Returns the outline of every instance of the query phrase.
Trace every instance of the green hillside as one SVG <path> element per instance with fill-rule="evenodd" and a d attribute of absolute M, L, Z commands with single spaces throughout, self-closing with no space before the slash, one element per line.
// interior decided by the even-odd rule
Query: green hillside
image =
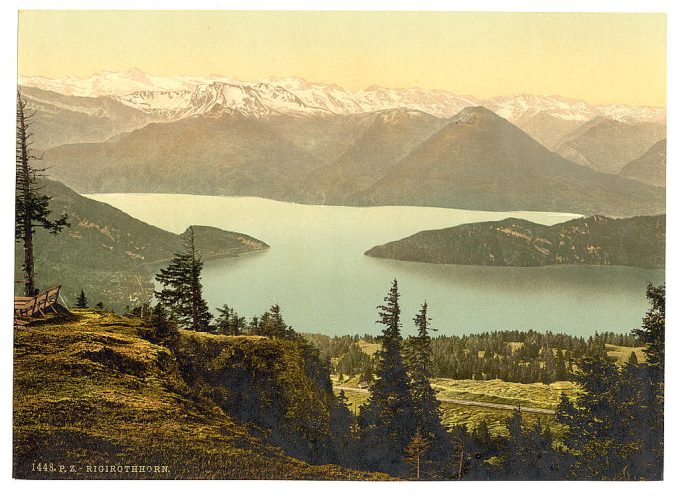
<path fill-rule="evenodd" d="M 54 216 L 64 213 L 68 214 L 71 226 L 58 235 L 53 235 L 40 228 L 35 234 L 37 284 L 39 288 L 46 288 L 54 284 L 63 284 L 63 295 L 69 305 L 73 304 L 80 289 L 84 289 L 92 306 L 101 300 L 109 309 L 124 310 L 126 305 L 134 306 L 148 299 L 152 290 L 151 279 L 159 264 L 170 259 L 174 253 L 182 249 L 182 237 L 140 221 L 109 205 L 83 197 L 59 182 L 44 179 L 43 192 L 52 198 L 50 205 Z M 268 244 L 246 235 L 205 226 L 194 226 L 198 251 L 204 258 L 235 257 L 245 253 L 267 249 Z M 15 279 L 22 280 L 21 267 L 23 253 L 21 244 L 16 244 L 15 259 Z"/>
<path fill-rule="evenodd" d="M 612 265 L 650 267 L 665 267 L 665 215 L 619 219 L 597 216 L 577 219 L 551 226 L 547 226 L 513 218 L 497 221 L 467 224 L 438 230 L 423 231 L 400 240 L 371 248 L 365 254 L 373 257 L 432 263 L 501 266 L 537 266 L 563 264 Z"/>
<path fill-rule="evenodd" d="M 288 455 L 265 440 L 266 433 L 230 416 L 209 397 L 208 390 L 191 387 L 184 379 L 187 364 L 175 359 L 169 349 L 142 339 L 143 325 L 139 319 L 121 317 L 107 312 L 77 311 L 73 321 L 35 323 L 28 328 L 14 331 L 14 477 L 44 479 L 62 478 L 109 479 L 115 478 L 226 479 L 382 479 L 383 475 L 349 470 L 333 465 L 311 465 Z M 310 383 L 299 367 L 300 361 L 290 344 L 253 337 L 227 338 L 181 332 L 180 347 L 186 351 L 196 350 L 200 343 L 216 350 L 247 350 L 251 363 L 260 362 L 276 371 L 270 375 L 272 382 L 297 387 Z M 308 389 L 306 393 L 291 398 L 298 412 L 312 410 L 319 397 Z M 133 472 L 131 466 L 153 467 L 151 472 Z M 248 361 L 237 359 L 244 370 L 248 371 Z M 59 471 L 59 464 L 65 465 L 63 473 Z M 193 356 L 197 365 L 202 357 Z M 100 473 L 93 466 L 108 470 Z M 216 353 L 224 359 L 230 354 Z"/>

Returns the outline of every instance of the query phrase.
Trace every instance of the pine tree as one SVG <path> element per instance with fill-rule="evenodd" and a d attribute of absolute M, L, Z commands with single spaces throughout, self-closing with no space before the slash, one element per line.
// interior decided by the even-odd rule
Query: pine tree
<path fill-rule="evenodd" d="M 474 427 L 473 433 L 475 440 L 482 446 L 487 447 L 491 442 L 491 434 L 486 419 L 482 418 L 482 420 Z"/>
<path fill-rule="evenodd" d="M 260 324 L 259 319 L 257 316 L 253 316 L 250 322 L 249 322 L 247 326 L 248 332 L 251 335 L 261 335 L 259 331 L 260 329 Z"/>
<path fill-rule="evenodd" d="M 641 412 L 644 416 L 640 420 L 643 425 L 648 426 L 648 430 L 644 432 L 645 450 L 651 452 L 653 456 L 649 457 L 645 470 L 647 477 L 657 479 L 661 479 L 664 456 L 664 410 L 665 344 L 665 284 L 657 287 L 649 284 L 647 288 L 647 297 L 651 304 L 651 308 L 646 314 L 641 328 L 632 330 L 632 334 L 645 345 L 644 350 L 646 362 L 642 367 L 636 366 L 640 395 L 637 401 L 648 406 L 647 411 Z"/>
<path fill-rule="evenodd" d="M 240 335 L 244 333 L 246 326 L 245 318 L 240 316 L 233 310 L 230 320 L 229 328 L 233 335 Z"/>
<path fill-rule="evenodd" d="M 413 475 L 415 476 L 415 480 L 420 480 L 421 476 L 421 461 L 428 449 L 429 445 L 427 438 L 423 436 L 419 428 L 418 427 L 415 434 L 405 449 L 405 462 L 411 467 Z"/>
<path fill-rule="evenodd" d="M 545 363 L 544 370 L 544 382 L 548 384 L 553 383 L 556 379 L 556 369 L 555 358 L 553 354 L 552 349 L 545 343 L 542 354 Z"/>
<path fill-rule="evenodd" d="M 565 363 L 565 359 L 564 355 L 561 350 L 557 349 L 557 355 L 555 363 L 555 367 L 554 380 L 557 381 L 564 381 L 567 377 L 567 373 Z"/>
<path fill-rule="evenodd" d="M 81 289 L 81 291 L 76 301 L 76 308 L 85 309 L 88 305 L 88 301 L 83 289 Z"/>
<path fill-rule="evenodd" d="M 286 324 L 283 318 L 281 309 L 278 303 L 271 306 L 268 313 L 269 317 L 265 331 L 265 335 L 276 338 L 284 339 L 287 338 L 291 338 L 295 336 L 295 332 L 288 326 Z"/>
<path fill-rule="evenodd" d="M 17 92 L 16 139 L 16 183 L 15 206 L 15 241 L 23 243 L 24 257 L 22 268 L 26 279 L 24 292 L 27 297 L 36 295 L 35 274 L 35 260 L 33 236 L 37 227 L 43 228 L 54 234 L 61 232 L 64 228 L 69 226 L 66 213 L 54 221 L 47 218 L 51 213 L 49 207 L 50 197 L 41 194 L 42 186 L 38 186 L 38 178 L 44 175 L 44 169 L 38 169 L 33 166 L 32 161 L 40 159 L 32 154 L 30 125 L 35 113 L 27 111 L 27 105 L 20 92 Z"/>
<path fill-rule="evenodd" d="M 506 425 L 508 432 L 506 443 L 502 451 L 503 464 L 505 469 L 505 478 L 512 480 L 528 480 L 537 477 L 537 473 L 540 474 L 541 468 L 538 463 L 540 456 L 542 436 L 540 423 L 536 425 L 533 430 L 526 431 L 522 425 L 522 417 L 521 408 L 518 406 L 507 420 Z"/>
<path fill-rule="evenodd" d="M 245 318 L 239 316 L 237 312 L 226 304 L 225 303 L 222 307 L 217 309 L 218 316 L 215 319 L 215 330 L 218 334 L 229 335 L 233 335 L 235 336 L 243 334 L 246 328 Z"/>
<path fill-rule="evenodd" d="M 568 428 L 563 442 L 569 451 L 578 455 L 571 467 L 571 475 L 576 478 L 594 480 L 608 480 L 620 478 L 631 468 L 630 463 L 638 443 L 637 422 L 632 421 L 631 411 L 625 404 L 627 398 L 638 395 L 629 382 L 625 387 L 621 373 L 615 364 L 608 361 L 601 355 L 584 357 L 578 361 L 578 368 L 573 377 L 581 391 L 575 404 L 562 398 L 557 410 L 557 420 Z"/>
<path fill-rule="evenodd" d="M 521 407 L 514 408 L 512 415 L 507 419 L 506 423 L 506 427 L 509 433 L 508 438 L 516 441 L 520 439 L 523 433 L 522 428 L 522 418 Z"/>
<path fill-rule="evenodd" d="M 292 327 L 288 326 L 284 321 L 281 309 L 278 304 L 274 304 L 270 308 L 259 317 L 253 317 L 248 327 L 251 334 L 265 336 L 271 338 L 288 339 L 292 339 L 296 338 L 297 334 Z"/>
<path fill-rule="evenodd" d="M 537 420 L 532 429 L 523 434 L 522 443 L 522 460 L 521 475 L 523 479 L 530 480 L 549 480 L 559 478 L 556 469 L 559 465 L 559 458 L 558 454 L 552 447 L 552 434 L 547 424 L 544 429 L 540 420 Z"/>
<path fill-rule="evenodd" d="M 447 459 L 450 455 L 450 442 L 441 421 L 439 414 L 440 404 L 436 397 L 436 393 L 429 382 L 433 374 L 432 351 L 432 345 L 429 331 L 435 330 L 430 327 L 430 319 L 427 314 L 428 306 L 425 301 L 414 319 L 417 330 L 417 335 L 407 340 L 409 350 L 408 357 L 408 370 L 411 380 L 410 386 L 412 398 L 415 406 L 415 422 L 422 436 L 426 438 L 430 447 L 427 458 L 431 461 Z"/>
<path fill-rule="evenodd" d="M 215 320 L 216 328 L 217 333 L 225 335 L 230 335 L 234 334 L 231 328 L 232 315 L 234 311 L 225 303 L 221 308 L 217 308 L 217 316 Z"/>
<path fill-rule="evenodd" d="M 641 328 L 632 330 L 633 335 L 637 337 L 645 346 L 644 350 L 646 358 L 646 362 L 656 375 L 655 379 L 658 383 L 662 383 L 664 375 L 664 364 L 665 358 L 664 354 L 665 344 L 665 286 L 654 287 L 650 284 L 647 288 L 647 297 L 652 306 L 643 319 L 643 324 Z"/>
<path fill-rule="evenodd" d="M 201 272 L 203 267 L 203 263 L 196 249 L 194 229 L 191 225 L 183 236 L 184 246 L 184 252 L 175 254 L 167 268 L 161 269 L 156 279 L 162 286 L 162 290 L 154 292 L 155 296 L 163 306 L 169 309 L 171 313 L 171 317 L 184 327 L 197 331 L 210 332 L 212 328 L 210 322 L 212 318 L 202 294 Z"/>
<path fill-rule="evenodd" d="M 411 441 L 416 432 L 416 410 L 410 391 L 410 381 L 401 354 L 402 344 L 398 284 L 395 279 L 383 304 L 378 306 L 380 319 L 376 321 L 384 326 L 380 338 L 381 348 L 376 354 L 378 363 L 376 370 L 377 378 L 370 388 L 371 395 L 367 403 L 361 407 L 359 422 L 361 436 L 367 465 L 371 468 L 397 474 L 404 472 L 403 455 L 405 448 Z"/>
<path fill-rule="evenodd" d="M 370 385 L 370 384 L 374 382 L 374 370 L 371 362 L 369 360 L 365 365 L 360 374 L 359 381 L 360 383 L 364 382 Z"/>
<path fill-rule="evenodd" d="M 354 441 L 352 435 L 354 424 L 354 417 L 349 408 L 349 402 L 343 390 L 341 390 L 332 405 L 330 415 L 330 426 L 335 454 L 337 460 L 343 466 L 353 466 L 355 463 L 355 452 Z"/>
<path fill-rule="evenodd" d="M 163 344 L 173 348 L 176 343 L 177 337 L 177 325 L 169 318 L 165 309 L 159 302 L 150 313 L 147 313 L 148 316 L 146 320 L 152 331 L 147 338 L 151 341 L 158 344 Z"/>

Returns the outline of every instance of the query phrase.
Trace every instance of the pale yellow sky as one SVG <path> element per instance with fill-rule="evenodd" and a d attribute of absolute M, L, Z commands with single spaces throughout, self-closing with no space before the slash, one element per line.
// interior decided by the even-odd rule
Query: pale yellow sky
<path fill-rule="evenodd" d="M 519 93 L 553 94 L 582 99 L 595 104 L 619 103 L 666 106 L 666 17 L 662 14 L 564 14 L 392 12 L 251 12 L 199 11 L 21 11 L 19 21 L 19 74 L 52 77 L 86 77 L 105 70 L 124 71 L 136 66 L 146 72 L 161 76 L 218 74 L 251 81 L 270 76 L 299 76 L 315 82 L 334 83 L 350 89 L 362 89 L 374 84 L 389 87 L 416 87 L 448 90 L 481 98 Z"/>

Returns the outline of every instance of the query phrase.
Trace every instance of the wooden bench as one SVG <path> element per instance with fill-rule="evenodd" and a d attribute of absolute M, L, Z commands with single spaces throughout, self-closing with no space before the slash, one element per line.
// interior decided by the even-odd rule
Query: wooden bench
<path fill-rule="evenodd" d="M 14 296 L 14 309 L 15 321 L 24 317 L 32 317 L 39 313 L 40 315 L 45 316 L 44 311 L 50 309 L 57 314 L 58 312 L 54 305 L 58 300 L 61 285 L 57 285 L 41 292 L 35 296 L 31 297 Z"/>

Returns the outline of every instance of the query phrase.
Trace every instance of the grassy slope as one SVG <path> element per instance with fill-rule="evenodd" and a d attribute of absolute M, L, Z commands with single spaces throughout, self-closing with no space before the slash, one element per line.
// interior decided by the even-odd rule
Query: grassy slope
<path fill-rule="evenodd" d="M 506 382 L 498 379 L 485 381 L 471 380 L 458 380 L 438 378 L 431 382 L 437 393 L 439 398 L 467 400 L 514 405 L 525 407 L 556 409 L 562 391 L 573 399 L 577 395 L 577 390 L 574 383 L 566 381 L 553 383 L 548 385 L 540 383 L 526 384 Z M 473 406 L 442 403 L 442 414 L 445 425 L 465 424 L 471 430 L 484 419 L 487 423 L 491 432 L 497 435 L 507 435 L 505 421 L 511 415 L 512 411 Z M 533 425 L 538 419 L 543 423 L 548 422 L 555 433 L 559 434 L 558 426 L 551 415 L 523 412 L 523 418 L 525 425 Z"/>
<path fill-rule="evenodd" d="M 14 418 L 14 477 L 26 478 L 132 478 L 135 474 L 92 474 L 85 471 L 85 465 L 169 465 L 170 473 L 138 476 L 142 478 L 239 478 L 351 479 L 381 478 L 381 475 L 346 470 L 336 466 L 314 466 L 285 455 L 282 451 L 265 443 L 210 402 L 196 399 L 181 378 L 174 359 L 166 348 L 152 344 L 138 337 L 139 320 L 120 317 L 113 314 L 79 310 L 73 322 L 36 324 L 26 330 L 15 331 Z M 75 464 L 79 471 L 75 474 L 31 472 L 32 462 Z"/>
<path fill-rule="evenodd" d="M 362 339 L 356 343 L 363 352 L 372 357 L 376 352 L 380 350 L 382 344 L 378 343 L 370 343 Z"/>
<path fill-rule="evenodd" d="M 569 381 L 556 382 L 548 385 L 540 383 L 528 384 L 506 382 L 499 379 L 489 380 L 462 380 L 443 378 L 434 378 L 431 383 L 440 399 L 470 400 L 487 403 L 496 403 L 555 410 L 562 392 L 573 399 L 577 395 L 578 391 L 574 383 Z M 485 419 L 493 435 L 507 435 L 505 421 L 511 414 L 511 410 L 501 410 L 478 406 L 441 403 L 442 418 L 445 425 L 449 427 L 459 424 L 466 425 L 470 430 L 478 424 Z M 610 359 L 615 359 L 619 365 L 625 364 L 629 359 L 631 352 L 635 352 L 639 362 L 644 363 L 646 359 L 642 347 L 629 347 L 606 344 L 607 352 Z M 345 394 L 349 401 L 351 410 L 358 412 L 360 407 L 368 398 L 368 389 L 364 392 L 345 390 Z M 551 415 L 523 412 L 525 425 L 532 425 L 538 420 L 549 422 L 555 433 L 559 435 L 559 430 Z M 358 389 L 359 377 L 345 377 L 340 382 L 337 375 L 332 377 L 334 385 L 339 385 Z M 362 341 L 357 342 L 364 352 L 373 354 L 379 345 Z M 516 351 L 523 343 L 510 343 Z"/>
<path fill-rule="evenodd" d="M 437 392 L 438 399 L 470 400 L 479 402 L 515 405 L 526 407 L 553 409 L 558 405 L 560 394 L 563 392 L 572 398 L 578 393 L 574 383 L 566 381 L 547 385 L 539 383 L 531 384 L 512 383 L 499 380 L 460 380 L 441 378 L 432 379 L 432 385 Z M 478 425 L 482 420 L 486 421 L 492 433 L 498 435 L 506 435 L 505 420 L 512 414 L 512 410 L 503 410 L 477 406 L 442 403 L 441 407 L 442 419 L 445 426 L 450 427 L 461 424 L 471 429 Z M 523 412 L 523 418 L 526 425 L 533 425 L 539 418 L 543 423 L 549 422 L 555 433 L 560 434 L 552 415 L 539 414 Z M 368 399 L 368 390 L 361 392 L 345 390 L 345 394 L 349 401 L 351 410 L 357 409 Z M 335 385 L 341 385 L 347 387 L 358 387 L 358 378 L 356 377 L 339 382 L 337 376 L 332 376 Z"/>
<path fill-rule="evenodd" d="M 482 381 L 474 380 L 460 380 L 437 378 L 432 381 L 432 385 L 441 399 L 455 399 L 504 404 L 517 405 L 524 407 L 554 409 L 557 405 L 562 392 L 572 397 L 577 393 L 574 383 L 566 381 L 555 382 L 551 384 L 534 383 L 526 384 L 506 382 L 499 379 Z"/>
<path fill-rule="evenodd" d="M 646 363 L 646 356 L 644 353 L 644 347 L 633 347 L 619 346 L 610 344 L 606 344 L 605 346 L 607 350 L 607 356 L 611 359 L 615 358 L 617 363 L 621 365 L 625 364 L 629 359 L 632 352 L 634 352 L 639 363 Z"/>

